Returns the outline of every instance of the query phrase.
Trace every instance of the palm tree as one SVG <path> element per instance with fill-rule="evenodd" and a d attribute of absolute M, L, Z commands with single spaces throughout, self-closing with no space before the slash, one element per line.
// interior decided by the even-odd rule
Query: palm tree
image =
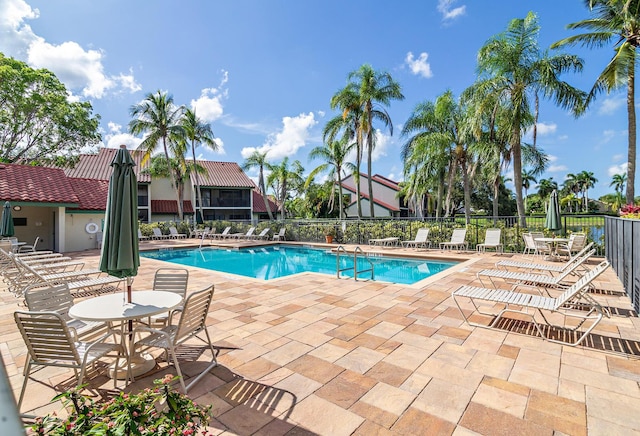
<path fill-rule="evenodd" d="M 532 182 L 537 183 L 535 176 L 532 171 L 528 170 L 523 170 L 522 176 L 522 180 L 524 192 L 525 210 L 527 209 L 527 204 L 526 206 L 527 199 L 528 193 L 527 195 L 528 190 L 530 187 Z"/>
<path fill-rule="evenodd" d="M 531 99 L 536 100 L 539 94 L 552 99 L 563 108 L 578 111 L 584 99 L 584 93 L 558 78 L 561 73 L 571 71 L 582 71 L 582 60 L 575 56 L 563 54 L 551 56 L 546 52 L 541 51 L 538 46 L 538 38 L 539 28 L 536 15 L 531 12 L 523 19 L 515 19 L 510 22 L 506 31 L 491 38 L 478 52 L 478 67 L 480 78 L 473 87 L 473 94 L 489 97 L 495 101 L 503 102 L 507 111 L 511 134 L 509 139 L 512 159 L 517 208 L 522 226 L 526 226 L 525 212 L 522 191 L 522 147 L 521 140 L 523 132 L 528 128 L 527 116 L 530 112 Z"/>
<path fill-rule="evenodd" d="M 585 107 L 594 99 L 596 95 L 604 91 L 608 92 L 626 86 L 627 90 L 628 136 L 628 159 L 626 200 L 627 204 L 633 204 L 635 195 L 636 131 L 635 88 L 635 65 L 636 51 L 640 44 L 640 0 L 584 0 L 585 5 L 591 10 L 592 17 L 581 21 L 568 24 L 567 29 L 584 29 L 588 32 L 566 38 L 553 44 L 552 47 L 580 44 L 589 48 L 599 48 L 613 44 L 614 55 L 598 77 L 585 102 Z"/>
<path fill-rule="evenodd" d="M 354 165 L 346 161 L 347 156 L 355 146 L 355 143 L 348 144 L 345 137 L 342 140 L 329 143 L 324 146 L 319 146 L 311 150 L 309 154 L 310 159 L 320 158 L 325 162 L 311 171 L 305 183 L 305 190 L 317 174 L 328 171 L 332 181 L 337 179 L 337 183 L 339 192 L 339 216 L 342 220 L 344 216 L 342 178 L 342 172 L 344 168 L 354 171 Z M 334 204 L 333 203 L 335 188 L 331 190 L 330 205 Z"/>
<path fill-rule="evenodd" d="M 612 176 L 612 181 L 609 186 L 614 186 L 615 191 L 617 195 L 618 200 L 618 204 L 622 202 L 622 194 L 627 178 L 627 174 L 616 174 Z"/>
<path fill-rule="evenodd" d="M 545 208 L 544 206 L 546 212 L 549 197 L 553 191 L 558 189 L 558 185 L 556 181 L 553 180 L 553 176 L 548 179 L 540 179 L 538 182 L 538 195 L 544 202 Z"/>
<path fill-rule="evenodd" d="M 578 178 L 580 182 L 580 187 L 583 195 L 583 211 L 586 212 L 588 211 L 588 200 L 589 202 L 588 194 L 588 190 L 593 187 L 599 181 L 594 176 L 593 172 L 583 170 L 578 174 Z"/>
<path fill-rule="evenodd" d="M 129 132 L 135 135 L 142 134 L 148 134 L 137 148 L 143 150 L 144 154 L 141 165 L 145 164 L 159 144 L 162 144 L 165 157 L 167 161 L 171 160 L 169 149 L 171 147 L 175 148 L 176 144 L 174 141 L 184 135 L 183 128 L 180 122 L 184 110 L 183 106 L 175 106 L 172 96 L 159 90 L 154 94 L 148 93 L 144 100 L 130 108 L 130 115 L 135 118 L 129 122 Z M 170 170 L 169 177 L 172 185 L 176 191 L 176 195 L 179 219 L 183 220 L 183 210 L 177 182 L 173 174 Z"/>
<path fill-rule="evenodd" d="M 285 203 L 290 191 L 296 190 L 300 190 L 304 184 L 304 180 L 302 176 L 304 169 L 298 160 L 294 161 L 289 167 L 289 160 L 286 156 L 279 165 L 267 164 L 268 168 L 271 172 L 267 178 L 267 182 L 274 190 L 278 195 L 281 217 L 284 221 L 286 214 L 286 210 Z"/>
<path fill-rule="evenodd" d="M 268 213 L 269 219 L 271 221 L 273 221 L 273 214 L 271 210 L 267 196 L 264 177 L 264 167 L 269 165 L 266 159 L 268 151 L 266 151 L 263 153 L 256 150 L 247 158 L 241 168 L 246 171 L 252 168 L 259 167 L 259 173 L 258 188 L 262 196 L 265 207 Z"/>
<path fill-rule="evenodd" d="M 357 70 L 349 73 L 348 80 L 354 80 L 358 91 L 358 100 L 362 110 L 362 128 L 366 139 L 368 184 L 370 211 L 370 216 L 374 218 L 374 212 L 372 172 L 372 157 L 375 144 L 373 125 L 375 120 L 380 121 L 388 128 L 391 135 L 393 134 L 393 126 L 390 117 L 384 108 L 393 100 L 404 100 L 399 83 L 395 82 L 389 73 L 376 71 L 369 64 L 364 64 Z"/>
<path fill-rule="evenodd" d="M 214 136 L 210 124 L 205 122 L 197 117 L 195 110 L 186 109 L 181 122 L 186 140 L 190 142 L 193 165 L 194 169 L 197 165 L 195 151 L 198 145 L 204 145 L 213 150 L 218 150 L 218 144 L 214 141 Z M 203 218 L 203 209 L 200 182 L 198 171 L 195 171 L 194 173 L 198 207 L 199 211 L 199 216 L 202 221 Z M 199 219 L 194 220 L 194 227 Z"/>

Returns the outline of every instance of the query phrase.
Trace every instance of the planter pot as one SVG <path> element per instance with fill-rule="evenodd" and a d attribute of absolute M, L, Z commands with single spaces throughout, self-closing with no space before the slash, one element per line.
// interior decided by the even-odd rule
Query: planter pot
<path fill-rule="evenodd" d="M 328 243 L 333 243 L 333 236 L 331 235 L 325 235 L 326 241 Z"/>

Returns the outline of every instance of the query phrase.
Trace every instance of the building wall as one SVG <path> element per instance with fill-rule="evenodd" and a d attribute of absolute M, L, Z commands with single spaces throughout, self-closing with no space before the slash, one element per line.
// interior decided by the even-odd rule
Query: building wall
<path fill-rule="evenodd" d="M 66 237 L 65 242 L 65 252 L 81 251 L 99 248 L 99 240 L 102 234 L 102 221 L 105 216 L 105 212 L 93 213 L 74 213 L 65 213 L 65 233 Z M 98 232 L 91 234 L 87 232 L 86 227 L 90 223 L 95 223 L 99 228 Z"/>
<path fill-rule="evenodd" d="M 374 212 L 376 218 L 381 217 L 391 217 L 393 212 L 376 204 L 374 204 Z M 369 201 L 365 198 L 361 199 L 362 217 L 370 217 Z M 354 203 L 346 208 L 346 212 L 348 217 L 357 217 L 357 203 Z M 351 197 L 355 202 L 355 194 Z"/>
<path fill-rule="evenodd" d="M 57 248 L 54 241 L 55 231 L 54 233 L 55 215 L 58 209 L 53 207 L 21 206 L 21 211 L 12 210 L 12 214 L 13 218 L 26 218 L 26 226 L 18 225 L 15 226 L 15 235 L 19 241 L 32 244 L 37 236 L 41 237 L 36 249 L 43 250 L 52 250 Z"/>
<path fill-rule="evenodd" d="M 396 196 L 398 191 L 390 188 L 373 180 L 372 182 L 373 188 L 374 198 L 379 201 L 395 206 L 399 207 L 399 200 Z M 369 192 L 368 187 L 368 178 L 361 176 L 360 179 L 360 187 L 361 193 L 368 196 Z M 355 184 L 352 176 L 350 176 L 343 181 L 343 184 L 350 187 L 355 191 Z M 355 201 L 356 195 L 355 193 L 351 193 L 352 202 Z M 387 210 L 387 216 L 389 213 Z"/>
<path fill-rule="evenodd" d="M 150 186 L 150 196 L 149 200 L 176 200 L 176 195 L 175 190 L 172 186 L 170 180 L 167 178 L 154 178 Z M 187 180 L 184 186 L 183 196 L 183 200 L 192 200 L 192 190 L 191 183 Z"/>

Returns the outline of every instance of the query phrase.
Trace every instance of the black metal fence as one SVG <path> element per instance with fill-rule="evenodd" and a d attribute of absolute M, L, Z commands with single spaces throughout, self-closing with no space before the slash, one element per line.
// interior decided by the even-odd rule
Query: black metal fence
<path fill-rule="evenodd" d="M 357 244 L 367 244 L 369 239 L 392 237 L 396 237 L 400 240 L 412 240 L 419 228 L 429 227 L 429 240 L 435 247 L 440 242 L 449 241 L 454 228 L 466 227 L 464 217 L 453 218 L 432 218 L 414 219 L 410 218 L 343 220 L 288 220 L 283 223 L 270 223 L 274 229 L 285 225 L 287 232 L 287 239 L 308 242 L 324 242 L 326 233 L 334 234 L 336 243 Z M 533 231 L 544 232 L 546 237 L 555 234 L 544 228 L 545 216 L 527 216 L 527 227 L 521 227 L 517 216 L 485 217 L 472 217 L 467 230 L 467 240 L 471 249 L 475 249 L 477 244 L 484 242 L 486 228 L 496 227 L 501 229 L 502 242 L 506 252 L 520 252 L 525 248 L 522 233 Z M 593 241 L 599 257 L 604 255 L 605 228 L 605 217 L 601 215 L 562 215 L 563 228 L 554 233 L 558 236 L 566 236 L 575 232 L 585 232 L 589 242 Z"/>
<path fill-rule="evenodd" d="M 605 245 L 606 257 L 616 272 L 626 291 L 636 312 L 640 312 L 640 220 L 630 219 L 625 219 L 614 217 L 606 217 L 605 222 Z"/>

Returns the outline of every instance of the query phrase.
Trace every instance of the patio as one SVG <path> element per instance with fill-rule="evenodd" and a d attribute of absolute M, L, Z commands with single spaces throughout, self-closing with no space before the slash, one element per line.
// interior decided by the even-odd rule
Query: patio
<path fill-rule="evenodd" d="M 427 255 L 468 258 L 470 262 L 439 274 L 422 287 L 349 280 L 316 274 L 306 274 L 264 282 L 190 267 L 189 291 L 198 290 L 213 283 L 216 289 L 207 324 L 214 344 L 220 347 L 219 366 L 188 394 L 199 403 L 213 404 L 211 431 L 215 434 L 261 435 L 484 434 L 587 435 L 640 434 L 640 319 L 636 316 L 613 269 L 598 278 L 596 300 L 613 309 L 613 317 L 603 319 L 583 346 L 573 348 L 547 342 L 533 335 L 473 328 L 465 324 L 450 295 L 459 286 L 475 282 L 478 269 L 491 268 L 500 258 L 523 256 L 448 252 L 430 249 Z M 19 393 L 26 350 L 11 313 L 23 305 L 0 286 L 0 348 L 15 393 Z M 40 415 L 61 408 L 48 402 L 57 392 L 46 384 L 30 381 L 22 412 Z M 72 371 L 46 368 L 35 377 L 61 389 L 73 387 Z M 142 258 L 140 272 L 133 284 L 134 291 L 149 288 L 154 272 L 163 262 Z M 109 396 L 113 382 L 102 375 L 91 380 L 90 391 L 97 396 Z M 138 390 L 168 372 L 162 361 L 154 371 L 125 389 Z M 141 248 L 193 245 L 194 240 L 141 242 Z M 87 268 L 98 266 L 99 251 L 71 254 L 87 262 Z M 386 253 L 417 253 L 399 248 L 366 247 Z M 198 362 L 184 364 L 185 374 L 197 374 Z"/>

